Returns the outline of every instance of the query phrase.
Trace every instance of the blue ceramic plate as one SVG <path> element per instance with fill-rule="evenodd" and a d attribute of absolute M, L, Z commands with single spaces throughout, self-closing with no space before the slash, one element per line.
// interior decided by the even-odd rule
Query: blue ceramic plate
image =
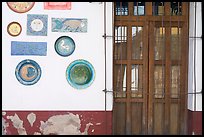
<path fill-rule="evenodd" d="M 15 73 L 17 79 L 21 84 L 26 85 L 32 85 L 36 83 L 37 83 L 41 76 L 41 69 L 39 65 L 34 61 L 29 59 L 27 59 L 22 61 L 17 65 Z"/>
<path fill-rule="evenodd" d="M 75 43 L 73 39 L 67 36 L 62 36 L 58 38 L 55 43 L 55 51 L 61 56 L 68 56 L 72 54 L 74 52 L 75 48 Z"/>
<path fill-rule="evenodd" d="M 88 61 L 80 59 L 81 60 L 76 60 L 71 63 L 70 64 L 67 68 L 66 73 L 66 78 L 69 84 L 73 87 L 77 89 L 84 89 L 88 87 L 93 83 L 95 76 L 95 72 L 93 67 Z"/>

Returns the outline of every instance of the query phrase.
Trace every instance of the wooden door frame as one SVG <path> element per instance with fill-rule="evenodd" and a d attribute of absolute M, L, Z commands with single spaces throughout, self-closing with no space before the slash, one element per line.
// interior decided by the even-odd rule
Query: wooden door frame
<path fill-rule="evenodd" d="M 114 26 L 119 25 L 119 26 L 126 25 L 131 28 L 132 24 L 128 22 L 135 21 L 139 21 L 134 23 L 135 26 L 140 25 L 138 26 L 143 26 L 144 31 L 144 35 L 149 37 L 144 37 L 144 44 L 146 47 L 143 51 L 143 61 L 135 61 L 131 60 L 131 51 L 132 45 L 131 40 L 128 41 L 128 45 L 127 50 L 127 60 L 118 61 L 113 59 L 113 64 L 122 63 L 127 65 L 127 82 L 126 86 L 127 90 L 127 98 L 114 98 L 113 102 L 126 102 L 126 106 L 128 111 L 126 117 L 126 125 L 128 126 L 126 129 L 126 133 L 131 133 L 131 103 L 135 101 L 136 102 L 140 102 L 140 101 L 144 103 L 143 110 L 144 114 L 143 123 L 142 129 L 144 130 L 144 134 L 153 134 L 152 127 L 152 112 L 152 101 L 153 103 L 152 96 L 153 96 L 151 91 L 153 86 L 152 83 L 153 83 L 152 78 L 153 63 L 149 58 L 154 58 L 154 55 L 149 51 L 153 49 L 149 44 L 152 38 L 153 37 L 149 36 L 151 30 L 152 26 L 151 22 L 171 22 L 169 21 L 175 22 L 177 21 L 184 22 L 183 28 L 186 33 L 183 33 L 185 38 L 188 38 L 188 14 L 189 16 L 188 9 L 189 5 L 188 2 L 182 2 L 182 16 L 170 16 L 170 2 L 165 2 L 165 7 L 164 12 L 165 16 L 152 16 L 152 2 L 145 2 L 145 16 L 133 16 L 133 11 L 129 9 L 129 16 L 114 16 Z M 188 63 L 188 45 L 188 39 L 184 40 L 183 49 L 185 53 L 181 61 L 182 65 L 181 69 L 185 72 L 181 74 L 182 82 L 181 90 L 184 91 L 185 96 L 181 96 L 181 107 L 184 108 L 181 113 L 183 113 L 185 117 L 181 117 L 183 122 L 181 125 L 180 129 L 182 133 L 187 133 L 187 85 L 188 79 L 187 81 Z M 143 99 L 132 99 L 130 93 L 131 95 L 131 85 L 130 87 L 131 79 L 131 70 L 130 68 L 132 64 L 140 64 L 144 65 L 143 69 L 143 78 L 147 83 L 143 88 Z M 170 101 L 169 96 L 170 88 L 169 84 L 170 80 L 169 78 L 170 76 L 169 71 L 170 73 L 170 65 L 168 61 L 170 57 L 170 50 L 167 49 L 167 57 L 166 61 L 167 67 L 165 77 L 166 85 L 165 89 L 167 89 L 167 98 L 164 100 L 168 103 L 165 103 L 166 107 L 165 113 L 165 117 L 169 117 L 169 109 Z M 168 130 L 169 120 L 165 120 L 165 126 Z M 129 3 L 129 7 L 133 7 L 133 2 Z M 131 31 L 128 31 L 128 36 L 131 36 Z M 170 34 L 170 29 L 165 32 Z M 170 41 L 166 41 L 168 46 Z M 114 48 L 113 51 L 114 54 Z M 114 105 L 113 108 L 114 110 Z"/>

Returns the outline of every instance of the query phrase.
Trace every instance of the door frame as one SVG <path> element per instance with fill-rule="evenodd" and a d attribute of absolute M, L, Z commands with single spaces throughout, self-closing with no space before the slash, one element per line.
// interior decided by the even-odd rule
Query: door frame
<path fill-rule="evenodd" d="M 182 16 L 170 16 L 170 2 L 165 2 L 164 5 L 165 6 L 164 10 L 165 16 L 152 16 L 152 2 L 145 2 L 145 16 L 133 16 L 133 10 L 129 10 L 129 16 L 118 16 L 114 15 L 114 28 L 117 24 L 118 26 L 127 25 L 127 27 L 131 27 L 131 22 L 135 20 L 139 22 L 134 22 L 134 26 L 140 25 L 138 26 L 143 26 L 144 31 L 144 35 L 149 37 L 145 37 L 144 44 L 144 48 L 143 53 L 143 57 L 142 66 L 144 64 L 143 71 L 147 73 L 143 73 L 143 79 L 146 83 L 143 88 L 144 94 L 143 92 L 144 98 L 142 99 L 132 99 L 130 95 L 131 93 L 131 85 L 130 87 L 131 79 L 131 71 L 130 67 L 133 62 L 137 64 L 142 61 L 132 61 L 131 58 L 131 46 L 127 47 L 127 60 L 113 60 L 113 65 L 118 63 L 127 64 L 127 75 L 126 79 L 127 83 L 127 98 L 114 98 L 113 102 L 126 102 L 126 116 L 126 133 L 129 134 L 131 133 L 131 103 L 135 101 L 137 102 L 139 101 L 144 103 L 143 107 L 144 117 L 146 117 L 142 119 L 143 123 L 142 130 L 144 130 L 144 134 L 153 134 L 152 127 L 152 102 L 153 104 L 151 88 L 153 83 L 152 78 L 152 72 L 153 68 L 151 68 L 153 62 L 148 59 L 155 56 L 149 51 L 153 49 L 148 44 L 152 42 L 152 38 L 153 37 L 149 36 L 152 26 L 152 22 L 168 22 L 172 21 L 176 22 L 177 21 L 184 22 L 184 31 L 186 32 L 184 37 L 188 39 L 188 9 L 189 5 L 188 2 L 182 2 Z M 180 129 L 182 133 L 186 134 L 187 132 L 187 89 L 187 85 L 188 79 L 187 81 L 188 63 L 188 46 L 183 48 L 185 53 L 181 61 L 182 65 L 181 69 L 185 72 L 181 74 L 183 79 L 182 82 L 181 90 L 184 91 L 185 96 L 182 96 L 181 100 L 182 108 L 182 112 L 184 114 Z M 165 108 L 169 108 L 170 101 L 168 98 L 164 100 L 167 102 Z M 168 127 L 169 125 L 169 120 L 165 121 L 165 126 Z M 184 45 L 188 45 L 188 44 L 188 40 L 184 41 Z M 169 79 L 169 74 L 165 75 L 165 79 Z M 130 2 L 129 5 L 131 8 L 133 6 L 133 2 Z M 170 71 L 169 64 L 166 71 L 168 72 Z M 128 45 L 132 45 L 131 41 L 132 40 L 128 41 Z M 164 115 L 169 118 L 169 113 L 164 113 L 166 114 Z M 114 133 L 114 118 L 113 119 L 113 135 Z M 127 36 L 131 36 L 131 31 L 129 31 Z M 168 90 L 170 84 L 166 84 Z M 169 109 L 165 109 L 166 112 L 169 112 Z M 167 55 L 167 56 L 171 56 L 170 55 L 169 51 Z M 113 112 L 115 108 L 113 104 Z M 167 83 L 170 81 L 171 80 L 167 80 Z M 147 57 L 147 59 L 143 58 Z M 115 9 L 114 12 L 115 15 Z M 114 53 L 114 47 L 113 50 Z M 113 84 L 114 86 L 114 81 Z M 114 113 L 113 116 L 114 117 Z"/>

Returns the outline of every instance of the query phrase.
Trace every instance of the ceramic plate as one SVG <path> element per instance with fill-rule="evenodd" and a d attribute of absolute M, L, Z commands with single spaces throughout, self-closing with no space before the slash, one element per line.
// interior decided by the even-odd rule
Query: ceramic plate
<path fill-rule="evenodd" d="M 55 51 L 61 56 L 68 56 L 72 54 L 74 52 L 75 48 L 75 44 L 74 40 L 70 37 L 66 36 L 62 36 L 58 38 L 55 43 Z"/>
<path fill-rule="evenodd" d="M 23 13 L 27 12 L 32 9 L 33 5 L 34 7 L 35 2 L 7 2 L 8 7 L 13 11 L 19 13 Z"/>
<path fill-rule="evenodd" d="M 93 83 L 95 76 L 95 72 L 93 67 L 88 61 L 80 59 L 81 60 L 76 60 L 71 63 L 70 64 L 67 68 L 66 73 L 66 78 L 69 84 L 73 87 L 77 89 L 84 89 L 88 87 Z"/>
<path fill-rule="evenodd" d="M 17 65 L 15 73 L 17 79 L 21 84 L 26 85 L 32 85 L 36 83 L 37 83 L 41 76 L 41 69 L 39 65 L 34 61 L 29 59 L 27 59 L 22 61 Z"/>
<path fill-rule="evenodd" d="M 22 30 L 22 29 L 21 25 L 17 22 L 13 22 L 9 23 L 9 25 L 7 27 L 7 32 L 10 33 L 8 34 L 12 36 L 16 36 L 20 35 L 20 34 Z"/>

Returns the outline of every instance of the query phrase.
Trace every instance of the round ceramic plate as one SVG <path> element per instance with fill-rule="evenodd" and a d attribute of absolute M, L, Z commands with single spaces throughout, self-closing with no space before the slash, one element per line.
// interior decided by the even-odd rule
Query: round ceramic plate
<path fill-rule="evenodd" d="M 70 37 L 66 36 L 62 36 L 58 38 L 55 43 L 55 51 L 61 56 L 68 56 L 72 54 L 74 52 L 75 48 L 75 44 L 74 40 Z"/>
<path fill-rule="evenodd" d="M 19 13 L 23 13 L 27 12 L 32 9 L 33 5 L 34 7 L 35 2 L 7 2 L 8 7 L 13 11 Z"/>
<path fill-rule="evenodd" d="M 20 34 L 22 30 L 22 29 L 21 25 L 17 22 L 13 22 L 9 23 L 9 25 L 7 27 L 7 32 L 12 36 L 16 36 L 20 35 Z"/>
<path fill-rule="evenodd" d="M 88 87 L 93 83 L 95 76 L 95 71 L 93 67 L 88 61 L 80 59 L 81 60 L 76 60 L 71 63 L 70 64 L 67 68 L 66 73 L 66 78 L 69 84 L 73 87 L 77 89 L 84 89 Z"/>
<path fill-rule="evenodd" d="M 17 66 L 15 72 L 16 77 L 19 82 L 24 85 L 32 85 L 36 83 L 37 83 L 41 76 L 41 69 L 39 65 L 34 61 L 29 59 L 28 59 L 21 61 Z"/>

